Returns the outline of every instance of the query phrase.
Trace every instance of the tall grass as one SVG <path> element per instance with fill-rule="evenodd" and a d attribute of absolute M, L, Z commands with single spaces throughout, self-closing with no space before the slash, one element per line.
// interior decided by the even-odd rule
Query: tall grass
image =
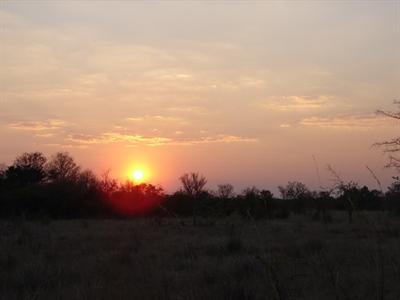
<path fill-rule="evenodd" d="M 207 299 L 373 299 L 396 300 L 400 298 L 399 274 L 400 242 L 400 219 L 390 218 L 383 213 L 364 213 L 366 219 L 357 214 L 352 224 L 347 224 L 345 213 L 332 212 L 335 222 L 330 224 L 311 222 L 309 216 L 298 216 L 282 220 L 249 220 L 234 216 L 224 219 L 216 219 L 213 226 L 181 226 L 180 221 L 186 221 L 189 225 L 191 220 L 166 217 L 161 224 L 148 219 L 118 220 L 53 221 L 49 224 L 22 219 L 0 222 L 0 299 Z"/>

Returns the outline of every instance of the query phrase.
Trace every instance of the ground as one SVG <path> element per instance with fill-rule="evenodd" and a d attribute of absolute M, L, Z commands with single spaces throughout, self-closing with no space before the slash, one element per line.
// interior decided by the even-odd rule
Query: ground
<path fill-rule="evenodd" d="M 32 221 L 22 219 L 0 221 L 0 299 L 222 299 L 400 299 L 400 219 L 380 213 L 360 213 L 355 217 L 354 224 L 347 224 L 345 215 L 335 212 L 331 225 L 312 220 L 310 216 L 295 216 L 282 220 L 245 220 L 237 216 L 216 220 L 202 220 L 198 226 L 191 226 L 191 220 L 145 218 L 132 220 L 84 220 L 52 221 L 47 219 Z"/>

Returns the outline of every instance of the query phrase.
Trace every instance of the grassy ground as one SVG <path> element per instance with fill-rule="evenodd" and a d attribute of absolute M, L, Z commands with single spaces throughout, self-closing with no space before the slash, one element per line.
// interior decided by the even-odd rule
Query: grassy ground
<path fill-rule="evenodd" d="M 353 225 L 346 224 L 345 215 L 335 214 L 333 223 L 326 225 L 313 221 L 307 216 L 294 216 L 285 220 L 263 221 L 246 221 L 236 217 L 216 221 L 204 220 L 202 225 L 193 227 L 188 219 L 185 226 L 175 219 L 156 220 L 152 219 L 128 220 L 85 220 L 41 222 L 17 221 L 0 221 L 0 299 L 216 299 L 400 299 L 400 219 L 389 218 L 381 214 L 371 214 L 356 217 Z"/>

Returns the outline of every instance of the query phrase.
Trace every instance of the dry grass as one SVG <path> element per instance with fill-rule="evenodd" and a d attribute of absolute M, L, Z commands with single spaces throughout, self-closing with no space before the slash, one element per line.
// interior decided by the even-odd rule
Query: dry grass
<path fill-rule="evenodd" d="M 368 214 L 367 219 L 374 222 L 373 226 L 363 218 L 355 218 L 354 224 L 346 224 L 346 215 L 336 214 L 332 224 L 325 225 L 310 221 L 311 217 L 293 217 L 287 220 L 265 221 L 245 221 L 234 217 L 213 222 L 208 221 L 196 227 L 182 225 L 176 219 L 153 220 L 147 219 L 119 221 L 115 220 L 99 220 L 30 222 L 26 221 L 0 222 L 0 294 L 3 299 L 209 299 L 400 299 L 400 234 L 400 220 L 390 219 L 380 214 Z"/>

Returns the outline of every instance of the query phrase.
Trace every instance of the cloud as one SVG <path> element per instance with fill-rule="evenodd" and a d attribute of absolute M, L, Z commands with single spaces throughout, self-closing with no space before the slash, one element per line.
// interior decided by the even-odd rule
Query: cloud
<path fill-rule="evenodd" d="M 115 132 L 107 132 L 99 135 L 74 134 L 69 135 L 66 140 L 70 145 L 87 146 L 100 144 L 123 143 L 129 146 L 152 146 L 174 145 L 185 146 L 202 144 L 221 143 L 250 143 L 257 142 L 258 139 L 240 136 L 220 134 L 213 136 L 204 136 L 196 138 L 183 138 L 156 136 L 145 136 L 137 134 L 130 134 Z"/>
<path fill-rule="evenodd" d="M 372 114 L 367 115 L 350 115 L 330 117 L 321 117 L 315 116 L 302 119 L 299 123 L 299 125 L 311 127 L 315 127 L 333 129 L 338 129 L 361 130 L 370 129 L 387 125 L 388 123 L 386 118 Z"/>
<path fill-rule="evenodd" d="M 127 134 L 112 132 L 108 132 L 110 133 L 105 133 L 104 132 L 103 137 L 107 142 L 108 143 L 121 142 L 125 142 L 129 144 L 139 145 L 140 144 L 150 146 L 159 146 L 163 145 L 172 141 L 170 138 L 154 136 L 154 137 L 138 135 L 137 134 L 131 135 L 133 134 Z"/>
<path fill-rule="evenodd" d="M 150 79 L 155 80 L 166 81 L 187 80 L 191 80 L 195 77 L 193 75 L 188 73 L 184 71 L 174 69 L 170 68 L 172 69 L 159 69 L 146 72 L 145 72 L 143 76 Z"/>
<path fill-rule="evenodd" d="M 66 140 L 71 143 L 78 145 L 86 145 L 105 144 L 118 143 L 122 142 L 131 145 L 137 145 L 158 146 L 163 145 L 172 141 L 171 139 L 164 137 L 148 137 L 140 135 L 134 134 L 126 134 L 114 132 L 108 132 L 97 136 L 95 135 L 77 134 L 69 135 Z"/>
<path fill-rule="evenodd" d="M 258 139 L 240 136 L 219 134 L 221 135 L 212 136 L 208 136 L 192 139 L 191 138 L 185 139 L 179 139 L 175 140 L 170 144 L 177 145 L 196 145 L 201 144 L 222 143 L 251 143 L 258 142 Z"/>
<path fill-rule="evenodd" d="M 320 109 L 329 106 L 333 106 L 333 97 L 327 96 L 310 97 L 308 96 L 284 96 L 279 98 L 274 97 L 267 100 L 267 102 L 262 105 L 265 109 L 276 111 L 292 111 L 313 110 Z"/>
<path fill-rule="evenodd" d="M 50 138 L 54 136 L 54 134 L 52 133 L 39 133 L 35 134 L 36 137 L 45 138 Z"/>
<path fill-rule="evenodd" d="M 60 148 L 67 149 L 87 149 L 88 147 L 88 145 L 79 145 L 75 144 L 57 143 L 44 143 L 43 146 L 48 147 L 50 147 L 60 149 Z"/>
<path fill-rule="evenodd" d="M 129 117 L 125 119 L 126 121 L 137 122 L 143 121 L 145 119 L 142 117 Z"/>
<path fill-rule="evenodd" d="M 12 129 L 26 131 L 42 131 L 55 130 L 60 129 L 66 126 L 66 122 L 62 120 L 56 119 L 50 119 L 52 120 L 38 121 L 14 122 L 7 125 L 7 127 Z"/>
<path fill-rule="evenodd" d="M 199 106 L 175 106 L 173 107 L 169 107 L 168 110 L 173 112 L 194 113 L 204 113 L 208 110 L 206 108 Z"/>
<path fill-rule="evenodd" d="M 185 121 L 183 119 L 179 117 L 175 117 L 159 115 L 153 115 L 155 116 L 149 115 L 145 115 L 143 116 L 133 117 L 129 117 L 124 120 L 131 122 L 137 122 L 148 121 L 155 122 L 153 121 L 168 122 L 179 122 L 181 123 Z"/>

